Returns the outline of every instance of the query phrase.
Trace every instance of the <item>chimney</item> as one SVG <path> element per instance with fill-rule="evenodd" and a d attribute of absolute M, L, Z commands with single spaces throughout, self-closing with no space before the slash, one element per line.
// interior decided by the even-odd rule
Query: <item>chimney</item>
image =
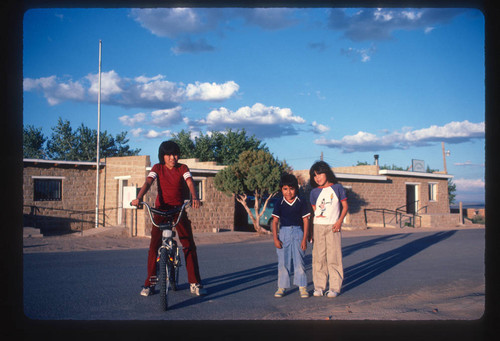
<path fill-rule="evenodd" d="M 379 166 L 379 156 L 380 155 L 376 154 L 374 156 L 375 161 L 375 165 L 378 166 Z"/>

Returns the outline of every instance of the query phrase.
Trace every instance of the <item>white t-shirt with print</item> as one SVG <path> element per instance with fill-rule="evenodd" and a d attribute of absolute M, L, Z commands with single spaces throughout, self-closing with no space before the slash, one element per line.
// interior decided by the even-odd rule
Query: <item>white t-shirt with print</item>
<path fill-rule="evenodd" d="M 345 190 L 341 184 L 335 184 L 325 188 L 314 188 L 310 194 L 310 203 L 316 207 L 314 214 L 313 223 L 315 224 L 332 225 L 337 221 L 341 213 L 341 208 L 342 206 L 340 202 L 347 199 Z"/>

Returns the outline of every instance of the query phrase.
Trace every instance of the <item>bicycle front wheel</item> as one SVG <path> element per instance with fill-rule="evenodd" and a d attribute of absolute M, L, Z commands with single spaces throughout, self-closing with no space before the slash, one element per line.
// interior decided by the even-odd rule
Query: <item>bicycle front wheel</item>
<path fill-rule="evenodd" d="M 178 287 L 179 273 L 180 262 L 179 259 L 179 252 L 177 247 L 176 244 L 174 244 L 170 254 L 169 261 L 169 278 L 170 286 L 173 291 L 176 291 Z"/>
<path fill-rule="evenodd" d="M 160 267 L 159 271 L 160 293 L 160 306 L 163 311 L 166 311 L 168 307 L 168 295 L 170 283 L 169 284 L 170 272 L 170 263 L 168 259 L 168 252 L 166 248 L 162 248 L 160 251 Z"/>

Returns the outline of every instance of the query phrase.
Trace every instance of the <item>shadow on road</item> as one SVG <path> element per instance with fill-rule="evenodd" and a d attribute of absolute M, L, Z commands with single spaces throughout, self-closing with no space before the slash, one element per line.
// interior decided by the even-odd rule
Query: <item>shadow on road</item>
<path fill-rule="evenodd" d="M 344 279 L 342 291 L 346 292 L 368 281 L 427 248 L 452 236 L 457 231 L 449 231 L 447 232 L 439 232 L 429 236 L 424 237 L 401 246 L 395 249 L 388 251 L 377 256 L 348 267 L 344 271 Z"/>
<path fill-rule="evenodd" d="M 342 291 L 346 292 L 385 272 L 393 267 L 427 248 L 452 236 L 457 231 L 450 231 L 448 232 L 439 232 L 432 235 L 415 240 L 395 249 L 388 251 L 370 259 L 365 260 L 359 263 L 348 267 L 343 270 L 345 276 Z M 230 273 L 204 279 L 203 282 L 207 289 L 208 293 L 207 299 L 214 300 L 230 295 L 234 295 L 277 281 L 277 262 L 267 264 Z M 396 235 L 389 235 L 378 238 L 371 239 L 363 242 L 343 247 L 343 256 L 345 257 L 361 249 L 365 249 L 389 241 L 406 238 L 410 234 L 398 234 Z M 205 298 L 199 297 L 193 297 L 189 299 L 172 305 L 169 309 L 178 309 L 199 303 Z M 310 273 L 312 266 L 312 254 L 307 254 L 305 258 L 305 263 L 306 271 Z M 290 293 L 299 289 L 292 286 Z M 187 285 L 183 286 L 178 289 L 188 289 Z M 312 285 L 312 278 L 310 278 L 308 285 Z"/>
<path fill-rule="evenodd" d="M 344 258 L 357 251 L 358 250 L 363 249 L 381 244 L 384 242 L 396 240 L 405 238 L 411 235 L 407 233 L 402 233 L 400 234 L 388 235 L 382 236 L 378 238 L 370 238 L 369 240 L 351 245 L 342 247 L 342 254 Z"/>

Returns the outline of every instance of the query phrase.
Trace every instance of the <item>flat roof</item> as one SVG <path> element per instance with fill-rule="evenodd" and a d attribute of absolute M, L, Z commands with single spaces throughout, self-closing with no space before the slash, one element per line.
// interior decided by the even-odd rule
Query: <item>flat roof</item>
<path fill-rule="evenodd" d="M 422 172 L 404 171 L 396 170 L 391 170 L 381 169 L 378 174 L 391 175 L 401 176 L 414 177 L 423 177 L 439 179 L 450 179 L 454 177 L 453 175 L 445 174 L 432 173 Z"/>
<path fill-rule="evenodd" d="M 78 165 L 92 166 L 96 166 L 96 162 L 80 161 L 75 161 L 55 160 L 35 159 L 24 158 L 23 161 L 24 162 L 37 163 L 56 164 Z M 105 162 L 100 161 L 99 165 L 101 166 L 105 166 Z"/>
<path fill-rule="evenodd" d="M 372 175 L 344 173 L 335 173 L 336 178 L 346 180 L 360 180 L 381 181 L 385 181 L 387 180 L 387 176 L 377 175 Z"/>

